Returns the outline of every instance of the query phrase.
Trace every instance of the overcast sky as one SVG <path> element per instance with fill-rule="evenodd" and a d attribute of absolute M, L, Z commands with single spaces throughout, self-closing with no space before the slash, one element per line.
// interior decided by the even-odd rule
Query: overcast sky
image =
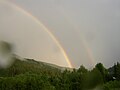
<path fill-rule="evenodd" d="M 43 23 L 54 35 L 60 43 L 67 53 L 68 56 L 73 66 L 78 68 L 82 64 L 86 66 L 87 67 L 91 67 L 93 63 L 91 61 L 91 54 L 94 59 L 94 63 L 101 62 L 107 67 L 113 65 L 115 62 L 120 61 L 120 34 L 120 0 L 6 0 L 20 7 L 26 11 L 30 13 Z M 6 4 L 2 1 L 0 4 L 0 38 L 14 43 L 17 49 L 16 52 L 17 53 L 24 57 L 34 58 L 38 60 L 53 63 L 58 65 L 67 66 L 67 64 L 61 52 L 55 43 L 46 32 L 29 17 L 21 12 L 16 10 L 15 8 L 10 5 Z"/>

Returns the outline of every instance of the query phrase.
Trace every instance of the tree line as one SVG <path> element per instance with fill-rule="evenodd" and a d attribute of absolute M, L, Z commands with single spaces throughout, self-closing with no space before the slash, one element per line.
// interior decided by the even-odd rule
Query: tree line
<path fill-rule="evenodd" d="M 102 63 L 98 63 L 92 70 L 89 70 L 85 68 L 84 66 L 80 66 L 80 68 L 79 69 L 73 69 L 73 71 L 65 70 L 64 71 L 59 71 L 60 70 L 54 69 L 52 68 L 50 69 L 50 66 L 49 69 L 47 69 L 48 68 L 47 66 L 44 66 L 44 68 L 46 67 L 46 69 L 41 69 L 39 70 L 37 68 L 32 66 L 32 65 L 28 66 L 28 64 L 22 61 L 20 61 L 24 63 L 24 65 L 19 62 L 18 64 L 12 66 L 12 67 L 9 68 L 9 69 L 0 69 L 0 90 L 93 90 L 94 88 L 98 88 L 98 90 L 114 90 L 114 89 L 119 90 L 120 89 L 120 63 L 115 64 L 114 66 L 108 69 L 105 68 Z M 19 66 L 24 66 L 24 65 L 27 65 L 23 69 L 20 67 Z M 18 66 L 19 63 L 21 64 Z M 28 67 L 29 69 L 26 69 Z"/>
<path fill-rule="evenodd" d="M 63 71 L 57 68 L 53 67 L 52 67 L 41 62 L 38 62 L 31 59 L 26 59 L 26 61 L 23 61 L 13 56 L 14 62 L 11 66 L 6 68 L 1 68 L 0 66 L 0 90 L 91 90 L 95 89 L 100 90 L 120 90 L 120 63 L 118 62 L 114 64 L 115 65 L 107 69 L 106 69 L 102 63 L 100 63 L 96 64 L 94 68 L 91 70 L 86 69 L 83 65 L 78 69 L 73 69 L 72 71 L 68 70 L 67 69 Z M 3 55 L 6 54 L 8 54 L 12 52 L 12 48 L 10 44 L 5 42 L 1 42 L 3 43 L 0 43 L 0 50 L 2 51 Z"/>

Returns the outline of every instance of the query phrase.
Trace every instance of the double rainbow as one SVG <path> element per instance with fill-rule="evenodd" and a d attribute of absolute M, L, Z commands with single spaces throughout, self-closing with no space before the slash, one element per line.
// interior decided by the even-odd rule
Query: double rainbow
<path fill-rule="evenodd" d="M 0 2 L 2 2 L 11 7 L 16 9 L 18 11 L 26 15 L 33 20 L 35 21 L 33 22 L 35 22 L 46 31 L 46 34 L 47 32 L 54 41 L 61 51 L 64 56 L 67 63 L 70 68 L 74 67 L 73 66 L 66 52 L 63 47 L 62 47 L 60 43 L 49 29 L 38 19 L 30 13 L 23 9 L 17 5 L 8 1 L 4 0 L 1 0 Z M 82 44 L 83 43 L 86 50 L 88 54 L 88 56 L 90 59 L 92 64 L 94 65 L 95 63 L 95 61 L 92 53 L 90 48 L 89 48 L 87 43 L 86 40 L 82 40 Z"/>

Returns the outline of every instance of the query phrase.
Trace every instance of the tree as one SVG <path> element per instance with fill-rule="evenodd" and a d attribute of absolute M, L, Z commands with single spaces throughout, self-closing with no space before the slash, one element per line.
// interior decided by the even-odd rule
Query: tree
<path fill-rule="evenodd" d="M 117 61 L 116 70 L 116 79 L 119 80 L 120 80 L 120 63 L 118 62 Z"/>
<path fill-rule="evenodd" d="M 97 63 L 99 64 L 96 64 L 95 68 L 96 68 L 102 73 L 100 74 L 104 74 L 105 73 L 105 69 L 102 63 Z"/>
<path fill-rule="evenodd" d="M 106 82 L 107 81 L 108 71 L 103 65 L 102 63 L 97 63 L 99 64 L 96 64 L 95 68 L 99 70 L 103 78 L 104 82 Z"/>
<path fill-rule="evenodd" d="M 88 71 L 82 64 L 79 69 L 76 71 L 82 74 L 89 72 Z"/>
<path fill-rule="evenodd" d="M 103 83 L 103 78 L 101 73 L 98 69 L 94 68 L 93 70 L 84 75 L 83 84 L 83 90 L 88 90 L 86 89 L 90 90 L 89 89 L 91 90 L 97 86 L 104 84 Z"/>

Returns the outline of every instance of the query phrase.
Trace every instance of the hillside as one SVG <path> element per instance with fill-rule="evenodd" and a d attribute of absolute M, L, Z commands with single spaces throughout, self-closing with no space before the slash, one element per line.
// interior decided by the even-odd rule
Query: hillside
<path fill-rule="evenodd" d="M 6 69 L 2 69 L 1 67 L 0 72 L 0 77 L 11 76 L 13 76 L 26 73 L 30 73 L 41 74 L 41 73 L 44 74 L 54 74 L 52 75 L 56 74 L 55 75 L 60 73 L 61 71 L 60 67 L 55 65 L 54 66 L 50 66 L 52 65 L 47 63 L 41 62 L 39 62 L 32 59 L 28 59 L 20 60 L 20 58 L 14 58 L 15 61 L 14 62 L 11 67 L 10 67 Z"/>
<path fill-rule="evenodd" d="M 51 64 L 43 62 L 39 62 L 32 59 L 27 59 L 21 58 L 17 56 L 14 56 L 14 63 L 9 67 L 5 69 L 1 68 L 0 69 L 0 90 L 97 90 L 120 90 L 120 64 L 118 63 L 112 67 L 108 69 L 105 68 L 102 63 L 99 63 L 91 70 L 86 69 L 84 66 L 82 66 L 78 69 L 72 69 L 66 68 Z M 111 73 L 112 71 L 112 75 Z"/>

